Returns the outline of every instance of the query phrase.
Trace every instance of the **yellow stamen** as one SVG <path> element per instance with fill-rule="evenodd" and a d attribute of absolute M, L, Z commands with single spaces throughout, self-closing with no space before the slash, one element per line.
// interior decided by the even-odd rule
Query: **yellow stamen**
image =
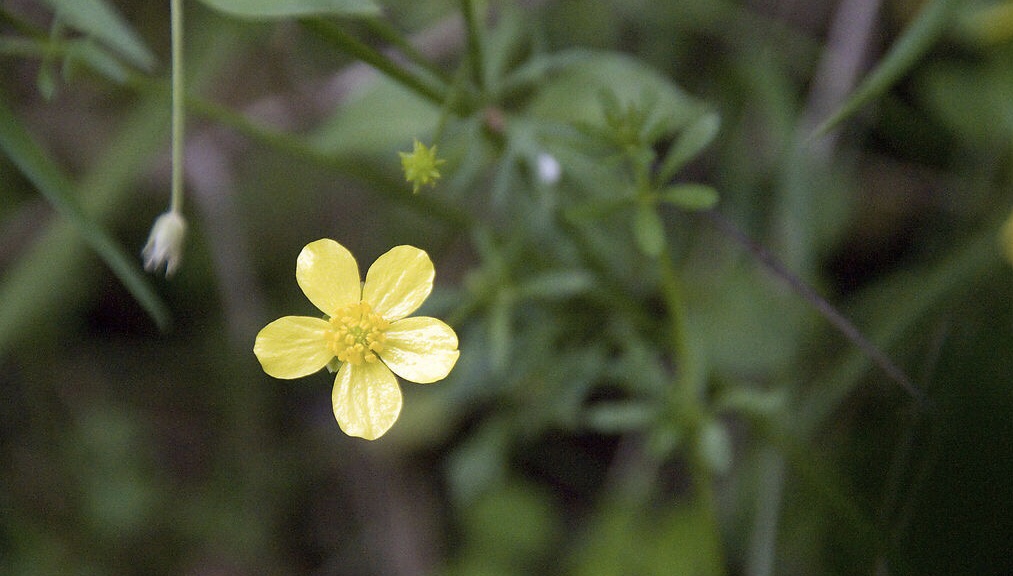
<path fill-rule="evenodd" d="M 346 362 L 356 365 L 366 362 L 372 363 L 378 360 L 377 354 L 384 350 L 385 331 L 390 324 L 380 316 L 373 312 L 370 305 L 363 300 L 340 310 L 330 318 L 331 329 L 326 336 L 329 348 L 341 362 Z"/>

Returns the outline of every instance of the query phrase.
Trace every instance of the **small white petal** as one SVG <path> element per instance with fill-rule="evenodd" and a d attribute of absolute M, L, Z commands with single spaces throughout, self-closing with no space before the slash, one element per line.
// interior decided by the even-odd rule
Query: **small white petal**
<path fill-rule="evenodd" d="M 545 152 L 542 152 L 537 155 L 537 175 L 540 182 L 550 185 L 554 185 L 561 179 L 561 165 L 555 157 Z"/>
<path fill-rule="evenodd" d="M 154 272 L 164 264 L 167 277 L 172 276 L 180 264 L 182 259 L 183 245 L 186 233 L 187 224 L 182 215 L 176 211 L 169 211 L 162 214 L 156 219 L 142 252 L 145 271 Z"/>

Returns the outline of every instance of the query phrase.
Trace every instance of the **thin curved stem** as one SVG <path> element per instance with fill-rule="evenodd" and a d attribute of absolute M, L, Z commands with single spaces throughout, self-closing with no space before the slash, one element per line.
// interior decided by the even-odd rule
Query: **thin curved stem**
<path fill-rule="evenodd" d="M 751 252 L 758 261 L 776 276 L 789 285 L 792 290 L 813 307 L 842 334 L 906 392 L 915 401 L 922 407 L 928 407 L 929 401 L 925 394 L 916 386 L 902 369 L 898 366 L 879 348 L 863 335 L 855 325 L 809 285 L 795 275 L 778 259 L 761 245 L 745 235 L 729 221 L 716 212 L 710 211 L 705 214 L 711 222 L 724 234 Z"/>

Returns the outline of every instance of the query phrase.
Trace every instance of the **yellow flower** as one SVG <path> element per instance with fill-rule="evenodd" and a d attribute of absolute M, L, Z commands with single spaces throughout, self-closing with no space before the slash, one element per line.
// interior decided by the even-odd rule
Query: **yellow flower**
<path fill-rule="evenodd" d="M 433 287 L 434 267 L 425 251 L 401 244 L 381 256 L 371 265 L 361 285 L 357 263 L 349 251 L 334 240 L 322 239 L 306 245 L 297 258 L 296 279 L 304 294 L 326 317 L 285 316 L 269 324 L 257 334 L 254 352 L 266 373 L 276 378 L 293 379 L 314 373 L 334 362 L 340 363 L 332 393 L 333 410 L 338 424 L 346 434 L 372 440 L 384 434 L 396 421 L 402 406 L 402 395 L 395 375 L 415 383 L 431 383 L 446 378 L 459 357 L 457 334 L 441 320 L 429 317 L 409 317 L 429 295 Z"/>
<path fill-rule="evenodd" d="M 446 161 L 437 157 L 437 147 L 428 148 L 418 140 L 414 140 L 412 153 L 399 152 L 402 165 L 407 181 L 413 184 L 413 193 L 417 194 L 422 186 L 433 184 L 441 177 L 438 167 Z"/>

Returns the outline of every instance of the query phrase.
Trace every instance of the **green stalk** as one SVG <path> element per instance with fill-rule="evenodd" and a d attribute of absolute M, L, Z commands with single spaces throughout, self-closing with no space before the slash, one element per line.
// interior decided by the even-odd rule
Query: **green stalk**
<path fill-rule="evenodd" d="M 170 208 L 173 212 L 181 213 L 184 193 L 183 188 L 184 148 L 184 113 L 185 89 L 183 51 L 183 27 L 182 0 L 171 0 L 170 6 L 171 16 L 171 51 L 172 63 L 171 80 L 172 84 L 171 91 L 172 100 L 171 151 L 172 160 L 171 177 L 171 195 Z"/>
<path fill-rule="evenodd" d="M 690 344 L 686 305 L 681 283 L 671 261 L 667 242 L 657 260 L 661 278 L 662 289 L 670 324 L 670 334 L 673 358 L 679 372 L 675 385 L 674 408 L 691 431 L 687 461 L 696 499 L 705 516 L 715 542 L 720 542 L 717 514 L 717 498 L 715 493 L 711 466 L 701 448 L 700 435 L 707 418 L 703 404 L 703 379 L 697 356 Z"/>
<path fill-rule="evenodd" d="M 688 345 L 686 311 L 682 288 L 671 262 L 669 252 L 666 244 L 657 260 L 661 279 L 662 290 L 670 322 L 670 333 L 672 352 L 678 368 L 677 397 L 684 407 L 695 406 L 699 399 L 699 393 L 696 372 L 691 352 Z"/>

